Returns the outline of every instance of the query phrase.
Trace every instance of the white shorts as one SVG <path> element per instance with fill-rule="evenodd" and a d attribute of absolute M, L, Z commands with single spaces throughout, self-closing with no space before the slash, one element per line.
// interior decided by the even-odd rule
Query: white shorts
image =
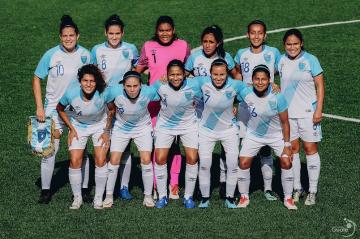
<path fill-rule="evenodd" d="M 112 133 L 111 137 L 111 141 L 110 152 L 124 152 L 131 139 L 134 139 L 134 143 L 135 143 L 138 149 L 138 151 L 147 151 L 152 152 L 153 140 L 152 132 L 153 131 L 149 130 L 142 132 L 131 134 L 133 133 L 125 133 L 119 130 L 113 130 Z"/>
<path fill-rule="evenodd" d="M 171 134 L 171 131 L 160 130 L 156 130 L 158 131 L 155 131 L 155 148 L 170 148 L 176 136 L 180 136 L 180 139 L 184 147 L 196 149 L 198 149 L 199 145 L 198 132 L 197 130 L 192 131 L 184 132 L 184 134 Z"/>
<path fill-rule="evenodd" d="M 297 140 L 295 139 L 301 138 L 303 141 L 308 142 L 320 142 L 322 138 L 321 124 L 316 124 L 316 125 L 313 123 L 312 118 L 289 118 L 290 128 L 290 141 Z"/>
<path fill-rule="evenodd" d="M 254 140 L 247 137 L 242 141 L 242 146 L 240 152 L 240 157 L 252 157 L 256 156 L 262 147 L 267 145 L 271 147 L 274 151 L 277 156 L 280 157 L 283 151 L 284 147 L 284 140 L 281 140 L 283 139 L 270 143 L 265 143 L 257 141 Z"/>
<path fill-rule="evenodd" d="M 76 138 L 73 138 L 71 145 L 69 145 L 69 150 L 78 149 L 85 149 L 87 142 L 88 139 L 91 135 L 93 144 L 94 147 L 101 146 L 102 142 L 102 140 L 99 141 L 100 136 L 102 135 L 104 131 L 105 124 L 106 123 L 102 122 L 97 124 L 91 125 L 86 128 L 78 127 L 75 124 L 74 127 L 76 129 L 78 137 L 78 141 Z"/>

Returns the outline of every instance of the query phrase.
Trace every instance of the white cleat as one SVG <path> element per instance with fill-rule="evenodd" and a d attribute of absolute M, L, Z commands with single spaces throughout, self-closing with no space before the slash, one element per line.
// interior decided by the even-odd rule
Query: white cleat
<path fill-rule="evenodd" d="M 313 193 L 310 192 L 307 196 L 304 204 L 308 206 L 315 205 L 316 203 L 316 195 L 317 194 Z"/>
<path fill-rule="evenodd" d="M 245 196 L 241 196 L 239 202 L 237 206 L 237 208 L 246 208 L 249 204 L 250 202 L 249 197 Z"/>
<path fill-rule="evenodd" d="M 153 191 L 153 200 L 157 200 L 158 198 L 157 191 L 155 188 Z"/>
<path fill-rule="evenodd" d="M 102 198 L 94 198 L 93 205 L 94 209 L 103 209 L 103 205 Z"/>
<path fill-rule="evenodd" d="M 105 199 L 102 203 L 102 207 L 105 208 L 109 208 L 113 207 L 113 195 L 109 195 L 107 194 Z"/>
<path fill-rule="evenodd" d="M 72 204 L 69 208 L 69 209 L 76 210 L 80 209 L 80 208 L 83 203 L 82 197 L 80 196 L 76 196 L 78 197 L 74 197 L 74 200 Z"/>
<path fill-rule="evenodd" d="M 171 199 L 175 200 L 179 199 L 179 190 L 178 185 L 175 185 L 173 186 L 169 184 L 169 199 Z"/>
<path fill-rule="evenodd" d="M 295 191 L 294 189 L 293 198 L 294 202 L 298 202 L 302 196 L 303 194 L 303 190 L 301 189 L 296 189 Z"/>
<path fill-rule="evenodd" d="M 296 205 L 295 204 L 294 200 L 291 198 L 286 199 L 284 201 L 284 205 L 287 209 L 292 210 L 296 210 L 298 209 Z"/>
<path fill-rule="evenodd" d="M 151 208 L 155 207 L 155 205 L 154 201 L 151 196 L 152 195 L 145 195 L 144 198 L 143 202 L 143 206 L 148 207 L 146 208 Z"/>

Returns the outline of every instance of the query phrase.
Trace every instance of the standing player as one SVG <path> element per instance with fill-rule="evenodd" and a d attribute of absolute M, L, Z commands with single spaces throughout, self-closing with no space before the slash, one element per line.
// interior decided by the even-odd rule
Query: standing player
<path fill-rule="evenodd" d="M 320 170 L 320 157 L 318 153 L 318 144 L 321 140 L 322 136 L 320 124 L 322 116 L 324 97 L 324 80 L 323 71 L 317 58 L 304 50 L 303 45 L 303 37 L 300 31 L 296 29 L 291 29 L 286 32 L 283 38 L 286 54 L 281 57 L 278 66 L 281 82 L 281 88 L 289 104 L 290 138 L 294 155 L 293 163 L 294 167 L 294 200 L 298 201 L 302 191 L 300 176 L 301 167 L 299 155 L 300 144 L 298 139 L 301 138 L 306 156 L 309 179 L 309 193 L 306 198 L 305 205 L 314 205 L 316 201 L 316 196 Z"/>
<path fill-rule="evenodd" d="M 250 118 L 247 124 L 247 129 L 240 153 L 239 191 L 241 195 L 238 207 L 243 208 L 247 207 L 249 203 L 250 169 L 253 158 L 260 150 L 260 149 L 266 145 L 274 149 L 276 155 L 280 157 L 281 177 L 282 185 L 284 192 L 284 205 L 289 209 L 296 210 L 297 208 L 292 199 L 293 173 L 291 162 L 291 156 L 290 129 L 287 110 L 287 103 L 284 97 L 281 93 L 277 94 L 272 93 L 270 82 L 270 71 L 266 65 L 259 65 L 254 67 L 252 74 L 253 87 L 249 87 L 240 92 L 240 97 L 247 103 Z"/>
<path fill-rule="evenodd" d="M 262 64 L 266 65 L 270 71 L 270 81 L 274 83 L 274 75 L 276 71 L 276 66 L 280 57 L 280 53 L 278 49 L 265 45 L 266 36 L 266 26 L 264 22 L 260 20 L 254 20 L 248 24 L 247 31 L 247 36 L 250 42 L 250 47 L 239 49 L 235 57 L 236 66 L 241 72 L 245 84 L 252 84 L 252 72 L 255 66 Z M 271 149 L 268 145 L 260 149 L 261 167 L 264 183 L 264 194 L 267 200 L 277 200 L 272 190 L 273 162 L 273 158 L 271 154 Z M 244 138 L 246 133 L 246 125 L 249 118 L 248 107 L 244 101 L 238 105 L 238 119 L 240 127 L 240 138 Z"/>
<path fill-rule="evenodd" d="M 72 80 L 76 79 L 78 69 L 85 64 L 90 63 L 90 55 L 89 51 L 77 44 L 80 34 L 77 26 L 69 15 L 64 15 L 61 19 L 59 34 L 61 44 L 48 50 L 42 57 L 35 71 L 32 85 L 36 108 L 36 115 L 38 120 L 42 122 L 45 120 L 45 117 L 51 117 L 55 122 L 55 150 L 54 154 L 41 160 L 41 184 L 42 190 L 38 203 L 49 203 L 51 199 L 50 186 L 55 164 L 55 158 L 59 148 L 60 137 L 62 133 L 64 125 L 62 121 L 59 117 L 56 111 L 56 106 L 61 97 Z M 47 77 L 47 81 L 45 97 L 45 103 L 43 104 L 41 93 L 41 80 L 43 80 Z"/>
<path fill-rule="evenodd" d="M 69 209 L 79 209 L 83 202 L 81 191 L 81 185 L 82 181 L 81 172 L 81 168 L 84 150 L 86 146 L 89 137 L 91 137 L 94 146 L 95 166 L 95 184 L 96 184 L 94 201 L 93 204 L 95 209 L 102 209 L 102 199 L 104 192 L 108 172 L 106 162 L 106 156 L 109 146 L 109 135 L 112 123 L 112 116 L 115 111 L 108 111 L 109 117 L 106 117 L 107 114 L 105 108 L 106 106 L 103 94 L 106 86 L 102 74 L 98 68 L 94 65 L 89 64 L 79 68 L 78 77 L 80 84 L 74 84 L 66 90 L 56 107 L 58 114 L 69 129 L 68 142 L 70 154 L 69 179 L 74 198 L 73 202 Z M 64 110 L 69 105 L 74 111 L 71 121 Z"/>
<path fill-rule="evenodd" d="M 159 100 L 157 93 L 155 88 L 141 84 L 141 78 L 140 74 L 134 71 L 129 71 L 123 76 L 122 85 L 117 85 L 110 88 L 105 100 L 109 103 L 110 108 L 116 108 L 116 118 L 112 132 L 111 139 L 111 156 L 109 164 L 109 173 L 106 191 L 106 197 L 103 203 L 104 208 L 113 206 L 113 193 L 120 161 L 123 153 L 130 140 L 133 139 L 139 150 L 142 170 L 142 178 L 144 186 L 144 198 L 143 205 L 147 207 L 154 207 L 155 205 L 151 196 L 153 184 L 153 168 L 151 160 L 151 153 L 153 144 L 151 119 L 147 107 L 150 101 Z"/>
<path fill-rule="evenodd" d="M 246 86 L 242 81 L 234 80 L 228 76 L 227 62 L 223 59 L 217 59 L 212 62 L 210 69 L 211 76 L 197 78 L 201 85 L 202 94 L 204 101 L 204 109 L 201 120 L 199 124 L 199 155 L 200 159 L 199 180 L 200 189 L 202 194 L 202 200 L 199 206 L 201 208 L 206 208 L 209 206 L 210 192 L 210 170 L 212 162 L 212 153 L 216 142 L 220 141 L 224 149 L 226 157 L 227 172 L 226 183 L 226 195 L 225 206 L 228 208 L 236 208 L 234 197 L 234 193 L 236 186 L 238 174 L 238 168 L 239 142 L 238 129 L 233 112 L 233 105 L 235 96 Z"/>
<path fill-rule="evenodd" d="M 159 195 L 159 199 L 156 204 L 156 208 L 162 208 L 166 206 L 168 202 L 167 193 L 167 161 L 170 148 L 175 138 L 179 136 L 184 147 L 186 158 L 185 187 L 185 193 L 183 203 L 186 208 L 194 208 L 195 204 L 192 197 L 196 182 L 198 171 L 198 121 L 195 113 L 194 102 L 195 97 L 200 97 L 200 88 L 197 80 L 189 80 L 185 79 L 185 73 L 184 64 L 179 60 L 171 60 L 167 67 L 167 74 L 168 84 L 159 85 L 158 89 L 158 93 L 161 99 L 161 107 L 155 129 L 155 150 L 156 156 L 155 173 L 157 181 L 157 188 Z"/>
<path fill-rule="evenodd" d="M 105 80 L 108 86 L 118 85 L 122 80 L 125 73 L 133 68 L 137 64 L 138 58 L 138 52 L 135 45 L 122 41 L 124 34 L 124 24 L 118 15 L 114 14 L 109 17 L 105 22 L 105 34 L 107 41 L 94 47 L 91 52 L 93 62 L 97 64 L 105 76 Z M 123 167 L 119 195 L 120 199 L 129 200 L 133 198 L 128 189 L 128 185 L 130 177 L 132 158 L 129 145 L 122 157 L 121 163 Z M 115 171 L 118 172 L 118 170 L 112 170 L 111 165 L 109 165 L 109 174 L 113 174 Z"/>
<path fill-rule="evenodd" d="M 149 83 L 151 85 L 158 79 L 168 74 L 166 69 L 169 62 L 174 59 L 177 59 L 185 62 L 190 53 L 190 48 L 187 42 L 177 38 L 173 19 L 168 16 L 160 16 L 157 21 L 155 29 L 155 34 L 152 40 L 145 42 L 142 49 L 140 58 L 135 70 L 140 73 L 141 73 L 148 69 L 150 74 Z M 170 171 L 171 178 L 170 179 L 170 189 L 169 198 L 174 199 L 179 199 L 178 190 L 178 179 L 181 167 L 181 154 L 177 145 L 177 153 L 173 159 Z M 149 104 L 149 110 L 152 120 L 153 127 L 155 127 L 157 115 L 160 109 L 160 102 L 153 102 Z M 155 161 L 155 154 L 153 159 Z"/>

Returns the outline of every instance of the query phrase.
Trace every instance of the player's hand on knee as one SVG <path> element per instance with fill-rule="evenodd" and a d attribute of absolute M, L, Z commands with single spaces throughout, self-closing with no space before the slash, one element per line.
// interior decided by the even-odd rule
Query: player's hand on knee
<path fill-rule="evenodd" d="M 76 132 L 75 128 L 71 128 L 69 129 L 68 140 L 68 145 L 70 146 L 72 144 L 73 138 L 76 138 L 78 140 L 77 130 Z"/>
<path fill-rule="evenodd" d="M 104 148 L 105 148 L 109 147 L 110 143 L 110 137 L 108 133 L 109 132 L 106 132 L 102 133 L 100 137 L 98 139 L 99 142 L 101 142 L 101 146 Z"/>

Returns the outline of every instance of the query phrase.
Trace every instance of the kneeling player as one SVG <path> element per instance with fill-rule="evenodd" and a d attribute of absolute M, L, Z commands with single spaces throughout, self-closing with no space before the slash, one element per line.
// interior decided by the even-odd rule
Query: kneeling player
<path fill-rule="evenodd" d="M 258 65 L 253 69 L 252 77 L 253 87 L 249 87 L 241 91 L 240 95 L 243 101 L 247 103 L 249 112 L 251 116 L 248 122 L 246 135 L 240 152 L 240 170 L 238 184 L 241 195 L 240 201 L 238 205 L 239 208 L 244 208 L 248 206 L 249 202 L 250 169 L 253 158 L 259 151 L 264 146 L 268 145 L 274 150 L 276 155 L 280 157 L 281 177 L 282 185 L 284 192 L 284 206 L 295 211 L 297 208 L 292 199 L 293 175 L 291 160 L 292 154 L 290 141 L 290 128 L 288 119 L 287 106 L 286 100 L 282 94 L 274 94 L 270 85 L 270 72 L 267 66 L 263 65 Z"/>

